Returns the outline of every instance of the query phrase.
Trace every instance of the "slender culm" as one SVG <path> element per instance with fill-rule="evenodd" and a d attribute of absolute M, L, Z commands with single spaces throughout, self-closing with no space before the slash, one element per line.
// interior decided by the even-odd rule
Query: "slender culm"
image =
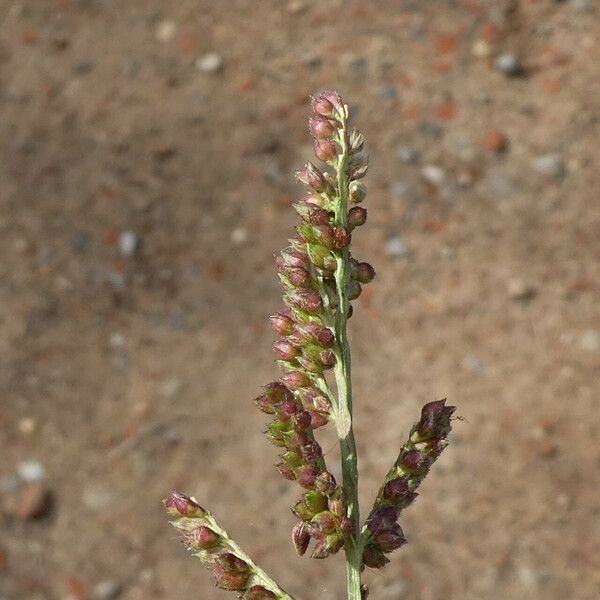
<path fill-rule="evenodd" d="M 423 406 L 420 422 L 415 425 L 383 483 L 365 523 L 360 522 L 358 495 L 358 455 L 353 430 L 353 408 L 350 348 L 347 335 L 348 321 L 354 312 L 351 302 L 360 296 L 362 287 L 375 279 L 375 269 L 369 263 L 353 258 L 350 245 L 357 229 L 367 222 L 367 210 L 361 205 L 367 194 L 362 180 L 368 168 L 363 135 L 349 125 L 349 109 L 336 91 L 326 91 L 312 98 L 308 129 L 314 140 L 314 152 L 322 167 L 308 162 L 295 176 L 307 189 L 293 204 L 300 218 L 295 234 L 276 258 L 276 268 L 283 290 L 283 308 L 269 318 L 277 338 L 272 347 L 281 373 L 279 378 L 265 385 L 254 402 L 269 418 L 264 435 L 280 451 L 276 468 L 285 479 L 296 482 L 301 495 L 291 509 L 298 521 L 292 528 L 292 542 L 298 554 L 321 560 L 344 549 L 347 570 L 346 587 L 348 600 L 364 600 L 369 593 L 360 576 L 365 567 L 379 568 L 389 562 L 387 554 L 407 543 L 398 521 L 400 512 L 416 498 L 416 490 L 437 457 L 446 446 L 454 407 L 446 406 L 444 399 Z M 234 543 L 209 513 L 190 498 L 174 491 L 164 504 L 186 547 L 212 570 L 217 587 L 237 593 L 244 600 L 292 599 Z M 331 423 L 336 428 L 341 454 L 342 482 L 338 482 L 327 466 L 322 447 L 317 440 L 318 429 Z"/>

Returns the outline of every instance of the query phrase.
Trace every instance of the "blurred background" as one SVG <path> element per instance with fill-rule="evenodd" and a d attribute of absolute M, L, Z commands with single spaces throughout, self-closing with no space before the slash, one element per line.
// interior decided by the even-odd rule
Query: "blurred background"
<path fill-rule="evenodd" d="M 600 8 L 595 0 L 378 0 L 170 0 L 0 0 L 0 387 L 0 600 L 178 600 L 234 597 L 213 587 L 210 575 L 187 555 L 168 524 L 159 501 L 173 488 L 194 495 L 297 600 L 344 599 L 342 554 L 322 562 L 297 558 L 290 542 L 291 506 L 300 492 L 275 472 L 276 452 L 261 434 L 265 418 L 251 403 L 261 385 L 277 377 L 267 316 L 282 306 L 272 255 L 285 245 L 297 218 L 290 203 L 301 191 L 291 175 L 312 153 L 307 129 L 308 95 L 329 87 L 339 89 L 366 137 L 371 155 L 367 225 L 355 234 L 354 254 L 374 264 L 379 275 L 357 302 L 351 325 L 363 513 L 424 402 L 447 396 L 459 409 L 451 444 L 423 486 L 420 498 L 400 521 L 410 542 L 383 571 L 366 573 L 373 600 L 597 599 L 600 582 L 600 413 L 600 224 L 598 146 L 600 127 Z M 332 466 L 337 458 L 332 436 L 324 442 Z"/>

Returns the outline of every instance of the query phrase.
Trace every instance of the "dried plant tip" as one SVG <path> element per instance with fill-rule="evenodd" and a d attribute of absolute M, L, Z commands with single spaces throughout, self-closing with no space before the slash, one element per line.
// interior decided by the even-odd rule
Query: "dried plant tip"
<path fill-rule="evenodd" d="M 451 417 L 455 410 L 455 406 L 445 406 L 446 399 L 430 402 L 423 407 L 420 420 L 416 427 L 410 439 L 415 443 L 433 438 L 442 439 L 446 437 L 450 431 L 451 427 Z"/>
<path fill-rule="evenodd" d="M 352 181 L 349 186 L 349 200 L 353 203 L 357 204 L 363 201 L 366 196 L 366 188 L 363 183 L 356 181 Z"/>
<path fill-rule="evenodd" d="M 330 120 L 320 115 L 318 115 L 309 118 L 309 131 L 312 136 L 318 139 L 328 140 L 332 138 L 337 131 L 336 125 Z"/>
<path fill-rule="evenodd" d="M 362 284 L 366 284 L 372 281 L 376 274 L 375 270 L 372 265 L 366 262 L 361 262 L 356 264 L 354 274 L 357 281 Z"/>
<path fill-rule="evenodd" d="M 335 161 L 338 156 L 338 150 L 334 142 L 330 140 L 321 139 L 317 139 L 314 143 L 314 152 L 317 157 L 322 161 L 326 163 L 331 163 Z"/>
<path fill-rule="evenodd" d="M 351 208 L 348 212 L 348 223 L 351 228 L 354 228 L 362 225 L 366 222 L 367 218 L 367 209 L 360 207 L 356 206 Z"/>
<path fill-rule="evenodd" d="M 349 137 L 349 142 L 350 150 L 353 154 L 361 151 L 363 147 L 364 143 L 364 135 L 357 130 L 355 128 L 351 133 Z"/>
<path fill-rule="evenodd" d="M 173 491 L 163 503 L 169 515 L 178 517 L 201 518 L 206 515 L 206 511 L 191 498 L 183 494 Z"/>

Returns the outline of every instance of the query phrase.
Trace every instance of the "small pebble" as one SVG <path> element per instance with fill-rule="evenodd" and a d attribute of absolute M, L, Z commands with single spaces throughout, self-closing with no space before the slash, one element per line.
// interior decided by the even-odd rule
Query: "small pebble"
<path fill-rule="evenodd" d="M 287 10 L 292 14 L 298 14 L 304 12 L 308 7 L 306 0 L 292 0 L 287 6 Z"/>
<path fill-rule="evenodd" d="M 600 331 L 590 329 L 583 333 L 580 339 L 580 345 L 582 349 L 591 352 L 600 352 Z"/>
<path fill-rule="evenodd" d="M 500 153 L 506 150 L 508 142 L 506 137 L 501 131 L 494 129 L 490 129 L 482 139 L 481 144 L 485 149 Z"/>
<path fill-rule="evenodd" d="M 487 58 L 491 52 L 491 48 L 489 43 L 485 40 L 480 39 L 474 42 L 471 50 L 473 55 L 478 58 Z"/>
<path fill-rule="evenodd" d="M 19 432 L 24 435 L 29 435 L 35 431 L 37 424 L 34 418 L 27 417 L 19 420 L 18 427 Z"/>
<path fill-rule="evenodd" d="M 240 245 L 245 243 L 248 239 L 248 233 L 246 229 L 242 227 L 238 227 L 233 229 L 231 233 L 231 242 L 235 245 Z"/>
<path fill-rule="evenodd" d="M 164 20 L 159 23 L 157 27 L 155 32 L 156 38 L 159 42 L 165 43 L 173 39 L 175 35 L 177 27 L 173 21 Z"/>
<path fill-rule="evenodd" d="M 115 349 L 119 349 L 124 347 L 126 342 L 125 336 L 118 332 L 116 332 L 111 334 L 109 342 L 111 348 Z"/>
<path fill-rule="evenodd" d="M 385 250 L 388 256 L 395 258 L 401 258 L 407 256 L 409 252 L 409 249 L 407 245 L 401 238 L 397 236 L 393 236 L 387 240 L 385 246 Z"/>
<path fill-rule="evenodd" d="M 122 592 L 122 586 L 117 582 L 110 580 L 106 580 L 98 583 L 93 587 L 92 594 L 92 598 L 95 600 L 114 600 L 120 596 Z"/>
<path fill-rule="evenodd" d="M 120 233 L 118 242 L 119 250 L 122 256 L 127 257 L 133 257 L 139 248 L 139 237 L 132 231 L 128 230 Z"/>
<path fill-rule="evenodd" d="M 565 164 L 561 157 L 557 154 L 546 154 L 535 159 L 533 163 L 534 169 L 541 175 L 558 179 L 563 177 L 566 173 L 566 169 Z"/>
<path fill-rule="evenodd" d="M 29 483 L 34 482 L 38 482 L 44 479 L 46 474 L 44 466 L 38 461 L 33 460 L 31 461 L 25 461 L 20 463 L 17 467 L 17 473 L 22 480 Z"/>
<path fill-rule="evenodd" d="M 537 294 L 536 288 L 532 285 L 520 279 L 513 279 L 508 282 L 507 289 L 508 295 L 512 300 L 524 302 L 532 300 Z"/>
<path fill-rule="evenodd" d="M 219 72 L 223 69 L 223 59 L 221 55 L 215 52 L 211 52 L 204 55 L 198 58 L 196 62 L 196 66 L 201 72 L 213 74 Z"/>
<path fill-rule="evenodd" d="M 517 77 L 523 74 L 523 68 L 519 59 L 514 54 L 506 53 L 498 56 L 494 63 L 495 68 L 510 77 Z"/>
<path fill-rule="evenodd" d="M 414 148 L 410 146 L 401 146 L 397 148 L 396 153 L 397 158 L 404 164 L 415 164 L 417 161 L 418 163 L 419 155 L 418 151 Z"/>
<path fill-rule="evenodd" d="M 43 517 L 49 511 L 51 504 L 51 495 L 48 489 L 42 485 L 37 483 L 31 483 L 24 487 L 21 492 L 18 499 L 15 513 L 17 517 L 22 520 L 32 520 Z"/>
<path fill-rule="evenodd" d="M 425 165 L 422 170 L 421 173 L 424 179 L 430 183 L 436 185 L 436 186 L 442 184 L 445 178 L 445 173 L 443 169 L 436 165 Z"/>

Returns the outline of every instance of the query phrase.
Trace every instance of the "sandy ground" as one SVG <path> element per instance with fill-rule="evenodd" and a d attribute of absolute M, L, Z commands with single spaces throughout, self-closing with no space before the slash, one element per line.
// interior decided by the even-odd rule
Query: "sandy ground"
<path fill-rule="evenodd" d="M 300 600 L 344 599 L 342 555 L 320 562 L 296 557 L 289 539 L 296 488 L 273 470 L 277 454 L 260 433 L 264 420 L 251 401 L 262 384 L 276 377 L 266 316 L 282 305 L 272 257 L 291 234 L 295 218 L 289 201 L 301 191 L 290 175 L 311 152 L 306 127 L 307 95 L 329 86 L 341 90 L 371 148 L 369 222 L 355 237 L 355 254 L 374 263 L 379 276 L 358 302 L 352 323 L 358 440 L 364 512 L 423 402 L 445 396 L 460 409 L 451 444 L 401 523 L 410 542 L 383 571 L 366 573 L 373 600 L 596 600 L 600 583 L 600 415 L 600 223 L 598 147 L 600 128 L 600 9 L 594 1 L 407 1 L 143 0 L 0 0 L 0 425 L 0 600 L 180 600 L 228 597 L 184 551 L 167 525 L 160 502 L 172 487 L 195 495 L 279 582 Z M 506 53 L 521 61 L 521 76 L 509 76 L 494 65 Z M 335 443 L 329 433 L 324 440 L 330 465 L 336 461 Z M 34 520 L 36 490 L 51 494 Z"/>

